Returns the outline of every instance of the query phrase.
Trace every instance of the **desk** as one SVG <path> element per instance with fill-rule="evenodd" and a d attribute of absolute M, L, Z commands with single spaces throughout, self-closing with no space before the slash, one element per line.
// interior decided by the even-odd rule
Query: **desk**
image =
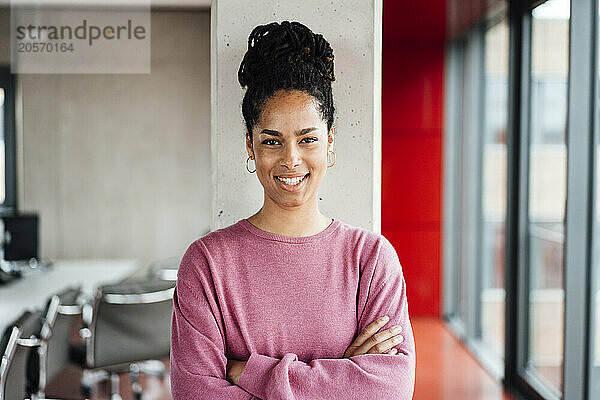
<path fill-rule="evenodd" d="M 49 296 L 69 286 L 81 286 L 83 292 L 90 295 L 94 295 L 95 288 L 101 284 L 116 282 L 133 274 L 141 266 L 136 260 L 61 260 L 53 262 L 50 267 L 31 272 L 19 279 L 12 281 L 5 285 L 0 286 L 0 336 L 5 328 L 24 311 L 43 307 Z"/>

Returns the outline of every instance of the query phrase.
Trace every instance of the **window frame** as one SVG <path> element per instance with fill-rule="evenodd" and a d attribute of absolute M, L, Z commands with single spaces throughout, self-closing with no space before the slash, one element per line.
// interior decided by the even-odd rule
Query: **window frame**
<path fill-rule="evenodd" d="M 483 256 L 477 239 L 482 238 L 483 222 L 482 214 L 483 156 L 483 138 L 477 133 L 483 131 L 485 120 L 483 116 L 485 92 L 484 78 L 485 58 L 485 34 L 488 28 L 501 21 L 506 12 L 506 8 L 498 8 L 489 18 L 473 27 L 454 40 L 448 43 L 446 50 L 446 107 L 444 161 L 444 212 L 445 218 L 443 247 L 442 251 L 444 263 L 444 292 L 443 316 L 451 330 L 467 347 L 490 374 L 497 380 L 501 380 L 504 372 L 504 361 L 489 352 L 488 347 L 482 342 L 481 315 L 482 272 L 479 266 Z M 466 320 L 462 318 L 459 308 L 461 268 L 465 268 L 467 281 L 466 294 L 467 301 Z M 464 162 L 477 166 L 464 176 Z M 463 82 L 463 72 L 466 68 L 472 78 L 468 83 Z M 476 210 L 464 216 L 463 209 Z M 469 113 L 468 119 L 464 117 L 465 108 Z M 466 207 L 462 205 L 463 201 L 469 203 Z M 466 238 L 465 243 L 461 243 L 461 238 Z M 468 93 L 462 93 L 465 87 Z M 466 188 L 465 194 L 460 192 Z"/>
<path fill-rule="evenodd" d="M 16 133 L 15 115 L 16 93 L 16 82 L 15 75 L 11 73 L 10 66 L 0 66 L 0 86 L 5 90 L 4 111 L 4 134 L 5 156 L 5 198 L 4 202 L 0 203 L 0 210 L 17 210 L 17 188 L 16 165 Z"/>
<path fill-rule="evenodd" d="M 443 239 L 442 257 L 445 267 L 443 271 L 443 302 L 442 309 L 444 318 L 448 321 L 454 320 L 457 314 L 458 306 L 458 248 L 459 240 L 456 234 L 458 226 L 458 198 L 459 176 L 457 172 L 461 151 L 457 134 L 461 128 L 462 102 L 458 101 L 460 97 L 460 89 L 462 85 L 462 58 L 463 44 L 459 39 L 448 43 L 445 52 L 446 56 L 445 71 L 446 92 L 444 108 L 447 116 L 444 121 L 444 131 L 446 132 L 443 149 L 444 155 L 444 177 L 443 210 L 445 222 L 443 226 Z"/>
<path fill-rule="evenodd" d="M 532 18 L 531 13 L 534 8 L 545 2 L 539 1 L 533 5 L 520 12 L 517 18 L 521 26 L 521 90 L 519 127 L 513 133 L 519 135 L 519 168 L 514 170 L 518 181 L 518 202 L 512 206 L 518 207 L 516 225 L 507 229 L 516 229 L 515 236 L 518 242 L 513 244 L 517 249 L 516 268 L 517 280 L 515 297 L 517 314 L 510 317 L 516 318 L 517 323 L 515 332 L 517 339 L 515 346 L 509 350 L 516 354 L 516 364 L 512 365 L 516 386 L 521 392 L 527 393 L 527 398 L 549 400 L 560 400 L 561 398 L 539 378 L 527 368 L 528 357 L 530 352 L 529 346 L 530 332 L 530 272 L 529 212 L 529 178 L 530 168 L 529 163 L 531 139 L 531 103 L 532 81 L 531 76 Z M 567 159 L 571 153 L 567 142 Z M 565 196 L 569 198 L 568 182 Z M 567 117 L 570 102 L 567 98 Z M 566 254 L 566 237 L 563 253 Z M 567 270 L 563 260 L 563 271 Z M 565 220 L 565 232 L 568 225 Z M 563 381 L 565 376 L 563 369 Z"/>
<path fill-rule="evenodd" d="M 590 373 L 589 359 L 592 353 L 592 334 L 593 315 L 589 312 L 592 308 L 592 274 L 593 230 L 595 195 L 595 166 L 596 140 L 594 132 L 597 77 L 597 30 L 598 0 L 578 1 L 572 0 L 570 9 L 569 80 L 567 130 L 567 193 L 572 195 L 567 197 L 565 240 L 565 297 L 564 390 L 564 399 L 593 398 L 588 392 Z"/>
<path fill-rule="evenodd" d="M 564 319 L 563 392 L 559 397 L 526 368 L 529 338 L 528 314 L 529 310 L 529 246 L 527 233 L 529 156 L 530 127 L 531 49 L 531 7 L 520 12 L 518 16 L 521 27 L 522 77 L 520 106 L 521 111 L 519 128 L 512 132 L 520 137 L 520 166 L 517 170 L 520 181 L 517 207 L 518 225 L 513 235 L 519 239 L 512 245 L 517 248 L 517 270 L 516 315 L 512 315 L 517 322 L 516 333 L 517 343 L 509 351 L 516 351 L 516 362 L 511 367 L 516 386 L 530 398 L 549 399 L 587 399 L 588 374 L 586 365 L 590 354 L 590 325 L 591 315 L 588 311 L 591 304 L 590 285 L 581 282 L 590 282 L 591 270 L 590 256 L 592 249 L 591 233 L 592 223 L 594 159 L 593 134 L 593 108 L 596 78 L 594 57 L 596 44 L 592 33 L 595 29 L 595 1 L 582 2 L 571 1 L 571 11 L 569 25 L 569 57 L 566 142 L 567 154 L 567 199 L 565 219 L 564 270 Z"/>
<path fill-rule="evenodd" d="M 600 240 L 594 224 L 596 217 L 596 188 L 598 184 L 596 151 L 600 141 L 600 122 L 598 54 L 600 50 L 598 0 L 571 1 L 569 28 L 569 59 L 567 107 L 567 200 L 565 216 L 564 275 L 565 310 L 564 321 L 563 392 L 559 398 L 526 369 L 529 340 L 529 259 L 528 226 L 529 134 L 530 122 L 531 10 L 545 1 L 541 0 L 524 2 L 508 0 L 509 47 L 508 114 L 506 143 L 507 153 L 507 204 L 505 230 L 505 284 L 506 296 L 505 325 L 504 386 L 526 400 L 544 400 L 557 399 L 590 400 L 598 395 L 592 383 L 597 368 L 594 364 L 594 333 L 599 327 L 595 326 L 595 292 L 600 268 L 594 269 L 594 264 L 600 265 L 599 254 L 594 254 L 593 240 Z M 446 71 L 444 173 L 444 236 L 442 252 L 444 265 L 443 316 L 449 327 L 489 371 L 495 375 L 474 338 L 476 317 L 469 311 L 466 321 L 460 319 L 458 311 L 458 285 L 461 244 L 459 234 L 461 227 L 461 195 L 460 191 L 462 144 L 461 138 L 463 114 L 459 101 L 463 88 L 461 75 L 463 58 L 460 43 L 468 41 L 470 33 L 482 28 L 477 24 L 457 38 L 449 41 L 446 47 Z M 471 300 L 481 284 L 471 279 L 468 290 Z"/>
<path fill-rule="evenodd" d="M 600 343 L 596 343 L 595 337 L 600 328 L 596 323 L 596 294 L 600 289 L 600 251 L 594 251 L 600 248 L 600 242 L 595 247 L 594 242 L 600 241 L 600 231 L 595 221 L 600 217 L 598 213 L 599 209 L 595 206 L 599 200 L 596 196 L 596 190 L 600 176 L 596 175 L 592 177 L 591 194 L 590 198 L 591 204 L 592 238 L 590 255 L 591 259 L 589 306 L 588 314 L 590 318 L 589 327 L 589 336 L 587 341 L 589 358 L 587 364 L 588 371 L 587 376 L 588 382 L 587 389 L 590 398 L 600 398 L 600 365 L 595 364 L 595 355 L 596 345 L 600 346 Z M 591 15 L 596 17 L 592 20 L 591 36 L 596 41 L 591 50 L 593 64 L 590 70 L 594 72 L 592 81 L 594 85 L 593 98 L 596 102 L 590 107 L 594 110 L 593 131 L 590 147 L 597 151 L 592 150 L 591 168 L 594 175 L 597 171 L 599 161 L 596 156 L 600 145 L 600 104 L 599 100 L 600 90 L 600 0 L 592 1 L 591 10 Z"/>

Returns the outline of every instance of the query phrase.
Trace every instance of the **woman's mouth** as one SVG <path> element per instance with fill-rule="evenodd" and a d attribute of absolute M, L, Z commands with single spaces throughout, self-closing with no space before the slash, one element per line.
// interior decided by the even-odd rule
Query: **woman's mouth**
<path fill-rule="evenodd" d="M 307 174 L 301 177 L 288 178 L 276 176 L 275 179 L 282 188 L 287 191 L 296 191 L 300 189 L 304 184 L 304 183 L 308 178 L 310 174 Z"/>

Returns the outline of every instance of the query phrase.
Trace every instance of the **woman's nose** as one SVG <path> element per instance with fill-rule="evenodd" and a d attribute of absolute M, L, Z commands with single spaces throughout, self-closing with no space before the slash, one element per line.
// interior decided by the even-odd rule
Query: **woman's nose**
<path fill-rule="evenodd" d="M 286 146 L 285 150 L 284 155 L 281 161 L 281 164 L 289 169 L 292 169 L 301 163 L 300 151 L 295 144 L 290 144 L 292 145 Z"/>

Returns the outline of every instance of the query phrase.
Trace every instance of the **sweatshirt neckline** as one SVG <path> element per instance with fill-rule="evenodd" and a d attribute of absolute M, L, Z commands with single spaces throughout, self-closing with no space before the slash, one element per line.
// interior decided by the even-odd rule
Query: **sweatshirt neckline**
<path fill-rule="evenodd" d="M 293 237 L 294 236 L 286 236 L 265 231 L 258 228 L 245 219 L 238 221 L 238 224 L 254 235 L 268 240 L 289 243 L 306 243 L 325 238 L 334 232 L 340 225 L 341 221 L 340 221 L 332 217 L 332 221 L 326 229 L 314 235 Z"/>

